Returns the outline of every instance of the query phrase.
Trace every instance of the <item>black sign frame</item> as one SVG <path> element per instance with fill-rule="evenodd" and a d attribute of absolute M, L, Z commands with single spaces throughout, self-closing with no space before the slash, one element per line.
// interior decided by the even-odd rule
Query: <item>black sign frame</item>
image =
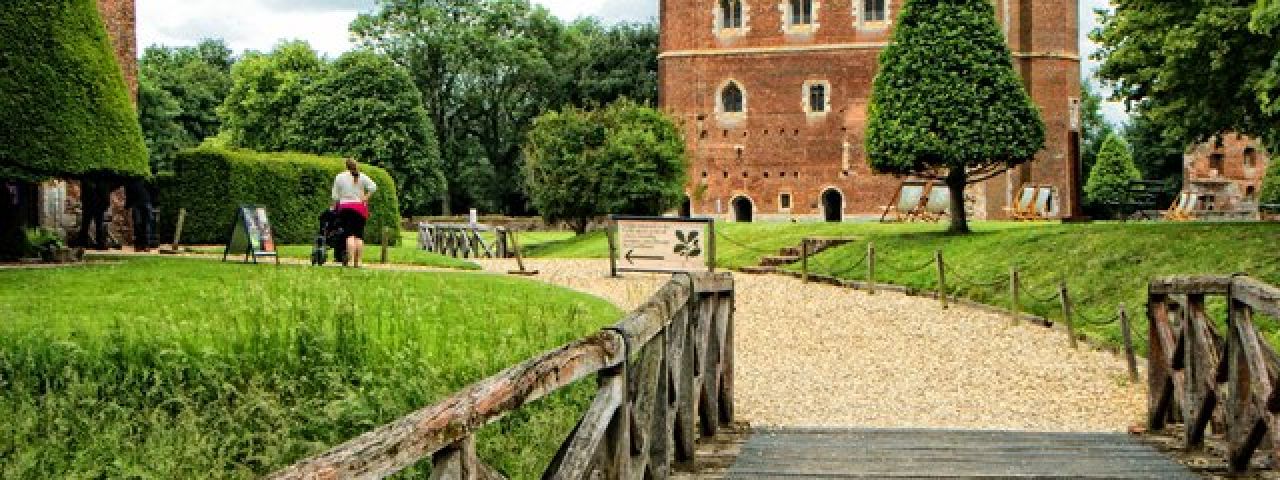
<path fill-rule="evenodd" d="M 705 224 L 708 232 L 706 258 L 707 271 L 714 273 L 717 263 L 716 250 L 715 219 L 710 217 L 677 217 L 655 216 L 609 215 L 609 224 L 606 230 L 610 253 L 610 277 L 618 277 L 620 273 L 630 272 L 635 273 L 688 273 L 683 270 L 635 268 L 619 267 L 620 253 L 620 238 L 618 228 L 618 221 L 644 221 L 678 223 L 692 223 Z"/>

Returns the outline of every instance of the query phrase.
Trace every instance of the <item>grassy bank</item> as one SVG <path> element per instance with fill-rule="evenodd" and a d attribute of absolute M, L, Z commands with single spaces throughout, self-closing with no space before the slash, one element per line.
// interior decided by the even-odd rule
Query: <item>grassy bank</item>
<path fill-rule="evenodd" d="M 0 270 L 0 378 L 0 478 L 252 478 L 277 469 L 438 400 L 461 387 L 616 320 L 621 312 L 604 301 L 542 284 L 495 276 L 232 265 L 213 262 L 151 258 L 58 270 Z M 565 393 L 555 395 L 480 432 L 479 448 L 486 461 L 515 478 L 535 478 L 573 426 L 594 391 L 588 381 Z"/>

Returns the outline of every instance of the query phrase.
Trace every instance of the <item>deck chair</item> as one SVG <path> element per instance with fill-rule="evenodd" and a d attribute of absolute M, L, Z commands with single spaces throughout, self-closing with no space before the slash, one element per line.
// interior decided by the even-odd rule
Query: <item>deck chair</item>
<path fill-rule="evenodd" d="M 1052 213 L 1052 209 L 1053 187 L 1045 185 L 1040 187 L 1037 194 L 1036 199 L 1032 206 L 1031 213 L 1034 217 L 1030 220 L 1049 220 Z"/>
<path fill-rule="evenodd" d="M 1179 219 L 1179 221 L 1193 221 L 1199 219 L 1198 211 L 1200 208 L 1200 196 L 1190 193 L 1188 194 L 1188 202 L 1185 204 Z"/>
<path fill-rule="evenodd" d="M 1035 206 L 1035 201 L 1039 194 L 1041 187 L 1037 185 L 1025 184 L 1020 188 L 1018 196 L 1014 198 L 1013 205 L 1004 209 L 1009 212 L 1011 218 L 1018 221 L 1034 219 L 1033 210 Z"/>
<path fill-rule="evenodd" d="M 890 205 L 886 206 L 881 218 L 881 223 L 911 221 L 922 218 L 926 209 L 926 204 L 932 184 L 928 182 L 907 180 L 902 183 Z M 886 220 L 892 211 L 894 219 Z"/>
<path fill-rule="evenodd" d="M 937 222 L 949 214 L 951 195 L 949 187 L 944 184 L 934 184 L 929 191 L 926 201 L 925 212 L 924 211 L 925 219 L 932 222 Z"/>

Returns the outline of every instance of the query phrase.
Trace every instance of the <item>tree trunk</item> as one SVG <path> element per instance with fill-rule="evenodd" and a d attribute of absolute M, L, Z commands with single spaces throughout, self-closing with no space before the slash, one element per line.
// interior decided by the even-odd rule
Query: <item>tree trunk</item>
<path fill-rule="evenodd" d="M 968 225 L 966 213 L 964 189 L 966 188 L 968 179 L 966 172 L 962 169 L 953 169 L 946 179 L 946 183 L 949 188 L 951 197 L 950 204 L 950 224 L 948 233 L 963 234 L 970 233 L 971 231 Z"/>
<path fill-rule="evenodd" d="M 452 207 L 450 187 L 448 179 L 443 179 L 441 186 L 441 212 L 442 216 L 448 216 L 452 215 Z"/>
<path fill-rule="evenodd" d="M 585 234 L 590 221 L 589 217 L 581 217 L 572 221 L 572 227 L 577 235 L 581 235 Z"/>

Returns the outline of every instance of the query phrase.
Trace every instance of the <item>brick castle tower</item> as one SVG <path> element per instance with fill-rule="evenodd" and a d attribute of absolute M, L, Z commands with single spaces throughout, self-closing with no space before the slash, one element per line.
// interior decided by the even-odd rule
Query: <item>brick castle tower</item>
<path fill-rule="evenodd" d="M 901 178 L 871 173 L 863 146 L 869 98 L 880 52 L 889 40 L 902 0 L 661 0 L 661 35 L 659 69 L 660 107 L 681 121 L 692 160 L 684 213 L 733 220 L 845 219 L 878 217 L 884 206 L 892 201 Z M 1075 217 L 1079 210 L 1078 111 L 1080 91 L 1080 60 L 1078 44 L 1078 0 L 992 0 L 1014 56 L 1014 64 L 1046 122 L 1046 145 L 1033 162 L 970 188 L 967 203 L 976 218 L 1003 219 L 1018 187 L 1027 182 L 1054 186 L 1054 217 Z"/>

